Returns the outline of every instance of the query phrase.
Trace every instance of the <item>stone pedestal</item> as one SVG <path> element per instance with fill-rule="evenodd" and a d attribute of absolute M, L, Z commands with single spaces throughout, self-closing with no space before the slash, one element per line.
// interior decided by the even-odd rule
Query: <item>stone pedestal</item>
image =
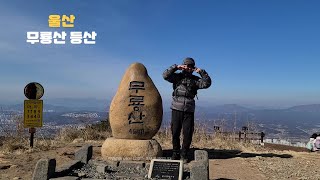
<path fill-rule="evenodd" d="M 101 154 L 103 159 L 106 160 L 148 160 L 153 159 L 153 158 L 162 156 L 162 149 L 160 145 L 157 141 L 153 139 L 149 140 L 139 140 L 125 139 L 107 138 L 103 144 L 101 148 Z"/>

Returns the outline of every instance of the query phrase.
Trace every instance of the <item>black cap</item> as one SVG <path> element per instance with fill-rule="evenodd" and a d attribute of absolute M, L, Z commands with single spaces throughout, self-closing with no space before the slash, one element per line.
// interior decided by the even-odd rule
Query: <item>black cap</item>
<path fill-rule="evenodd" d="M 188 57 L 183 60 L 183 65 L 190 65 L 195 66 L 195 62 L 193 58 Z"/>

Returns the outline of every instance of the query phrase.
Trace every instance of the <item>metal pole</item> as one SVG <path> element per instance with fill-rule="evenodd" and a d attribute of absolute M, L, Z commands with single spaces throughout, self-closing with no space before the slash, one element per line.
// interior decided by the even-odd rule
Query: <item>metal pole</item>
<path fill-rule="evenodd" d="M 36 130 L 35 128 L 29 128 L 30 138 L 30 147 L 33 148 L 34 140 L 34 134 Z"/>
<path fill-rule="evenodd" d="M 34 148 L 33 147 L 34 137 L 34 133 L 31 133 L 30 138 L 30 147 Z"/>

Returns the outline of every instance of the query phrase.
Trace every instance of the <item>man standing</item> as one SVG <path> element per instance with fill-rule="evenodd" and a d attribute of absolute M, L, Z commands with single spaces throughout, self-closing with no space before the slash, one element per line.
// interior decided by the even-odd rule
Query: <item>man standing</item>
<path fill-rule="evenodd" d="M 195 67 L 195 60 L 189 57 L 183 60 L 183 65 L 173 65 L 163 72 L 163 78 L 173 84 L 173 94 L 172 92 L 173 99 L 171 107 L 172 111 L 171 127 L 172 135 L 173 153 L 171 158 L 175 160 L 180 159 L 180 137 L 181 129 L 183 129 L 183 142 L 181 152 L 181 158 L 184 162 L 188 162 L 188 152 L 191 144 L 194 127 L 194 121 L 195 101 L 194 99 L 197 94 L 197 89 L 204 89 L 210 87 L 211 83 L 211 79 L 206 71 L 202 69 Z M 201 78 L 192 74 L 194 71 L 200 74 Z M 178 70 L 183 70 L 179 73 L 174 73 Z"/>

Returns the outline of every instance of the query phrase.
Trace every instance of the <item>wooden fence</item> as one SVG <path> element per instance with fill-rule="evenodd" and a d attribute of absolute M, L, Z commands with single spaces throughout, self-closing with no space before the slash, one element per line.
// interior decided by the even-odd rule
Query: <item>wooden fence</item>
<path fill-rule="evenodd" d="M 227 136 L 231 137 L 240 141 L 249 142 L 252 140 L 259 140 L 262 144 L 264 141 L 265 133 L 263 132 L 251 132 L 247 131 L 231 132 L 221 132 L 220 130 L 216 130 L 216 128 L 214 132 L 216 134 L 224 135 L 222 136 Z"/>

